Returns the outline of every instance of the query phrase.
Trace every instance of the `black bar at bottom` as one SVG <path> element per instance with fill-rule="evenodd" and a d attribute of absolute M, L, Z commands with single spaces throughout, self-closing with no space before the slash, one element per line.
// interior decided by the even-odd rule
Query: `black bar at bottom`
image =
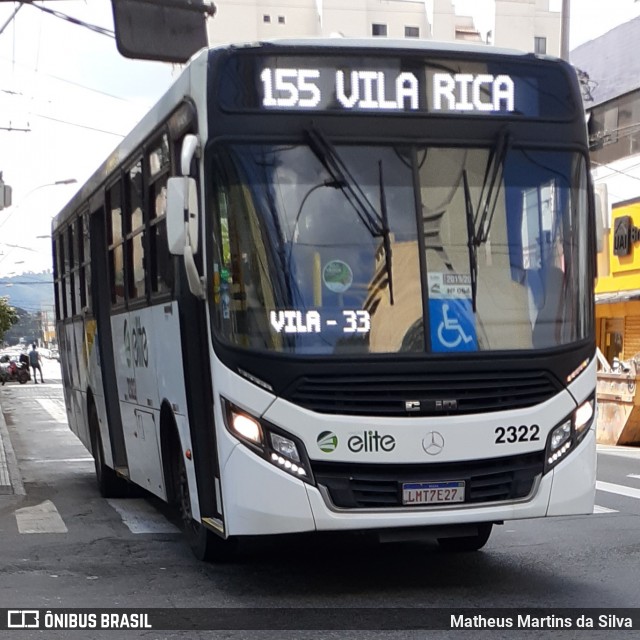
<path fill-rule="evenodd" d="M 422 630 L 485 629 L 521 630 L 530 629 L 580 629 L 640 630 L 640 609 L 620 608 L 569 609 L 565 608 L 458 608 L 266 608 L 154 608 L 150 609 L 114 608 L 96 609 L 80 608 L 76 609 L 0 608 L 0 630 L 26 629 L 41 630 L 49 629 L 82 630 L 88 629 L 109 630 L 134 629 L 181 630 Z"/>

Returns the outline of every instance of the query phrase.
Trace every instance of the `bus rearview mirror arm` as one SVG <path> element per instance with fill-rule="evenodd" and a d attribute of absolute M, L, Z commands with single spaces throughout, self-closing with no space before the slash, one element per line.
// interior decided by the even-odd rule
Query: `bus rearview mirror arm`
<path fill-rule="evenodd" d="M 183 256 L 189 287 L 192 293 L 201 299 L 205 298 L 203 278 L 199 273 L 193 256 L 198 252 L 199 228 L 199 213 L 196 180 L 189 175 L 192 161 L 199 148 L 199 142 L 197 136 L 188 133 L 184 138 L 181 150 L 180 161 L 180 168 L 183 175 L 169 178 L 167 184 L 167 233 L 168 249 L 171 254 Z"/>

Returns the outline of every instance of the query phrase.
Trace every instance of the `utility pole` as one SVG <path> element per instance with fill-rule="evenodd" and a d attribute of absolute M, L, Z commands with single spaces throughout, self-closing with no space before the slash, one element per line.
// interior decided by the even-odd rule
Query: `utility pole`
<path fill-rule="evenodd" d="M 569 61 L 570 18 L 570 8 L 571 0 L 562 0 L 561 27 L 561 40 L 560 57 L 566 61 Z"/>
<path fill-rule="evenodd" d="M 2 172 L 0 172 L 0 210 L 11 206 L 12 202 L 12 189 L 9 185 L 5 185 L 2 176 Z"/>

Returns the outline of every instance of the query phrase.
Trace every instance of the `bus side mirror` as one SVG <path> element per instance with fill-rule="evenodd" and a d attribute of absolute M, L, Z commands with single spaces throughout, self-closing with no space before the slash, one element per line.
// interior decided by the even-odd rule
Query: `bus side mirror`
<path fill-rule="evenodd" d="M 196 182 L 194 178 L 184 176 L 182 177 L 172 177 L 168 179 L 167 188 L 167 236 L 169 252 L 174 255 L 184 255 L 185 246 L 189 245 L 194 255 L 198 250 L 198 221 L 199 217 Z"/>

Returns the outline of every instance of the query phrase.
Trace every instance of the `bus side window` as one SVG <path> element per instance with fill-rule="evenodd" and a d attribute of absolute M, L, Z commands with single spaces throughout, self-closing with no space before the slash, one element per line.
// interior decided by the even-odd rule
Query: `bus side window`
<path fill-rule="evenodd" d="M 149 259 L 146 263 L 147 268 L 150 272 L 150 283 L 152 293 L 159 294 L 171 292 L 174 281 L 174 264 L 173 257 L 168 251 L 166 222 L 167 182 L 171 169 L 168 137 L 164 133 L 159 141 L 152 145 L 147 157 L 148 165 L 149 237 Z"/>
<path fill-rule="evenodd" d="M 82 278 L 84 289 L 83 294 L 83 308 L 87 307 L 92 310 L 93 306 L 91 291 L 91 261 L 90 238 L 90 233 L 89 229 L 90 221 L 90 215 L 87 211 L 83 216 L 83 235 L 82 239 L 83 245 L 83 255 Z"/>
<path fill-rule="evenodd" d="M 109 268 L 111 295 L 111 301 L 113 305 L 123 304 L 125 299 L 124 294 L 124 265 L 123 246 L 122 223 L 122 207 L 121 182 L 117 181 L 109 190 L 109 201 L 108 208 L 107 228 L 109 252 Z"/>
<path fill-rule="evenodd" d="M 67 228 L 64 235 L 66 252 L 65 253 L 65 271 L 67 311 L 68 316 L 71 317 L 76 314 L 75 300 L 74 271 L 73 273 L 74 263 L 74 239 L 73 226 L 71 223 Z"/>
<path fill-rule="evenodd" d="M 83 266 L 84 259 L 84 234 L 83 227 L 85 220 L 84 216 L 80 213 L 74 224 L 74 295 L 76 314 L 80 314 L 86 305 L 85 286 Z"/>
<path fill-rule="evenodd" d="M 126 274 L 128 294 L 130 300 L 145 298 L 147 289 L 146 285 L 145 264 L 145 246 L 146 240 L 143 189 L 143 181 L 142 160 L 138 160 L 131 168 L 128 173 L 127 188 L 127 214 L 125 218 L 127 235 L 126 236 L 126 247 L 127 265 Z"/>
<path fill-rule="evenodd" d="M 56 318 L 59 321 L 62 317 L 61 315 L 60 298 L 61 281 L 60 278 L 59 253 L 59 237 L 54 236 L 52 244 L 53 244 L 53 268 L 54 290 L 54 299 Z"/>

